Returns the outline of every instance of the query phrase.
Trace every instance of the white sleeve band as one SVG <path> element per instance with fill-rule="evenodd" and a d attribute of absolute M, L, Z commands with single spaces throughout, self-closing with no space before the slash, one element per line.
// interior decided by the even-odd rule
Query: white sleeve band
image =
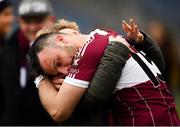
<path fill-rule="evenodd" d="M 88 88 L 89 84 L 89 83 L 90 82 L 81 80 L 70 78 L 66 76 L 65 80 L 63 81 L 66 83 L 70 85 L 71 85 L 83 88 Z"/>
<path fill-rule="evenodd" d="M 36 77 L 34 82 L 36 86 L 36 88 L 39 88 L 40 83 L 45 77 L 42 75 L 38 75 L 40 76 Z"/>

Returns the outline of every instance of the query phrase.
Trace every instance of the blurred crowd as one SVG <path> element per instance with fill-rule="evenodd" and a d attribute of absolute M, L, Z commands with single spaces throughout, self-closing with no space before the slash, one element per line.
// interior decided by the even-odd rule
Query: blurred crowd
<path fill-rule="evenodd" d="M 33 82 L 29 74 L 26 56 L 29 48 L 36 36 L 36 32 L 42 28 L 43 26 L 50 25 L 55 21 L 55 17 L 53 15 L 53 9 L 51 5 L 48 1 L 44 0 L 36 0 L 32 1 L 28 0 L 23 0 L 20 4 L 18 10 L 18 15 L 17 20 L 19 25 L 6 39 L 6 35 L 10 32 L 12 26 L 11 26 L 14 21 L 13 9 L 13 5 L 7 0 L 0 0 L 0 22 L 1 54 L 0 76 L 1 96 L 1 100 L 0 117 L 1 115 L 0 122 L 1 125 L 53 125 L 55 124 L 48 114 L 45 111 L 41 105 L 38 97 L 38 93 L 36 88 L 34 87 Z"/>
<path fill-rule="evenodd" d="M 16 17 L 14 15 L 14 7 L 10 0 L 0 0 L 0 98 L 1 102 L 0 107 L 0 125 L 56 125 L 50 117 L 43 108 L 41 104 L 38 96 L 38 92 L 34 85 L 28 70 L 27 60 L 26 57 L 28 50 L 36 36 L 36 32 L 45 26 L 50 25 L 55 22 L 57 18 L 62 18 L 54 16 L 54 9 L 49 0 L 23 0 L 19 3 L 18 8 L 18 13 Z M 146 32 L 151 35 L 154 39 L 158 43 L 162 50 L 166 64 L 166 73 L 165 78 L 168 83 L 169 87 L 173 92 L 174 96 L 178 98 L 179 97 L 175 95 L 180 93 L 180 61 L 178 61 L 178 47 L 169 30 L 164 24 L 157 20 L 149 23 Z M 19 25 L 15 30 L 12 25 L 15 21 Z M 101 27 L 106 28 L 103 24 L 100 24 Z"/>

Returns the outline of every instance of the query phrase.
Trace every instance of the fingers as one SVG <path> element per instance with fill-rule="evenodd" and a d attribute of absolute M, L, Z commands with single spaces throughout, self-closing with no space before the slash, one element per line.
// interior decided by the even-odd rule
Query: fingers
<path fill-rule="evenodd" d="M 57 84 L 62 84 L 64 80 L 65 79 L 52 79 L 52 83 Z"/>
<path fill-rule="evenodd" d="M 128 33 L 130 30 L 131 32 L 131 26 L 127 23 L 125 23 L 127 22 L 123 20 L 122 22 L 122 26 L 125 32 Z"/>
<path fill-rule="evenodd" d="M 111 36 L 109 37 L 109 41 L 116 41 L 123 44 L 128 48 L 129 48 L 129 49 L 132 53 L 133 51 L 130 47 L 130 44 L 125 40 L 127 39 L 125 39 L 120 36 L 115 37 Z M 130 32 L 129 33 L 128 31 L 127 36 L 130 36 Z"/>
<path fill-rule="evenodd" d="M 55 79 L 63 78 L 67 75 L 60 74 L 60 75 L 53 76 L 52 78 Z"/>
<path fill-rule="evenodd" d="M 131 32 L 132 33 L 136 33 L 136 29 L 137 31 L 136 26 L 138 26 L 134 24 L 136 23 L 132 20 L 134 19 L 130 19 L 130 25 L 125 21 L 123 20 L 122 22 L 122 26 L 124 30 L 126 33 Z"/>
<path fill-rule="evenodd" d="M 136 35 L 140 34 L 139 33 L 138 25 L 136 25 L 133 19 L 130 19 L 130 21 L 132 32 L 133 33 Z"/>
<path fill-rule="evenodd" d="M 130 19 L 131 31 L 131 32 L 135 33 L 135 24 L 133 20 L 134 19 Z"/>
<path fill-rule="evenodd" d="M 135 34 L 138 34 L 139 32 L 137 25 L 135 25 Z"/>
<path fill-rule="evenodd" d="M 129 24 L 123 20 L 122 22 L 122 26 L 127 35 L 127 37 L 136 41 L 137 42 L 142 42 L 144 39 L 144 37 L 142 33 L 141 34 L 138 28 L 138 25 L 136 25 L 133 19 L 130 19 L 130 23 Z"/>
<path fill-rule="evenodd" d="M 55 89 L 58 91 L 60 89 L 61 85 L 54 85 Z"/>

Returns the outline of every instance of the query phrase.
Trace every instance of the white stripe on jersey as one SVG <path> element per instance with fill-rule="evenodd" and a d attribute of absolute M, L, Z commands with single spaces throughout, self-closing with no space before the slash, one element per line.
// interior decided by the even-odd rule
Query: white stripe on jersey
<path fill-rule="evenodd" d="M 151 109 L 145 99 L 136 88 L 137 87 L 133 87 L 140 97 L 144 102 L 150 113 L 152 119 L 153 125 L 154 127 L 155 125 L 155 123 L 153 115 Z"/>
<path fill-rule="evenodd" d="M 93 31 L 90 33 L 90 37 L 91 36 L 97 33 L 100 35 L 107 35 L 109 33 L 103 30 L 97 29 Z"/>
<path fill-rule="evenodd" d="M 84 45 L 83 50 L 81 54 L 81 56 L 83 56 L 86 50 L 87 46 L 91 43 L 93 39 L 91 40 Z M 93 38 L 94 38 L 94 37 L 93 36 Z"/>
<path fill-rule="evenodd" d="M 108 32 L 98 29 L 96 29 L 96 30 L 90 33 L 89 38 L 88 40 L 87 38 L 87 43 L 83 49 L 82 53 L 80 54 L 83 56 L 86 49 L 90 42 L 91 43 L 95 38 L 94 36 L 97 32 L 97 34 L 102 35 L 107 35 L 108 33 Z"/>
<path fill-rule="evenodd" d="M 88 42 L 78 51 L 78 56 L 84 57 L 83 56 L 85 51 L 87 47 L 91 42 L 91 41 Z M 74 78 L 77 73 L 76 73 L 72 75 L 71 78 Z M 88 40 L 89 40 L 88 38 L 87 42 Z"/>
<path fill-rule="evenodd" d="M 135 121 L 134 119 L 134 115 L 133 111 L 129 105 L 127 103 L 123 102 L 123 105 L 128 108 L 128 109 L 131 113 L 132 119 L 132 124 L 130 125 L 134 126 L 134 122 L 135 124 L 134 120 Z M 121 100 L 119 96 L 117 96 L 117 100 L 121 103 Z M 120 117 L 119 119 L 119 123 L 121 123 Z"/>
<path fill-rule="evenodd" d="M 88 88 L 89 82 L 88 81 L 84 81 L 76 79 L 72 79 L 72 78 L 66 76 L 65 80 L 63 81 L 66 83 L 70 85 L 71 85 L 83 88 Z"/>
<path fill-rule="evenodd" d="M 108 32 L 98 29 L 94 30 L 96 31 L 92 31 L 89 35 L 88 39 L 86 40 L 86 44 L 82 47 L 80 48 L 78 52 L 78 56 L 83 56 L 85 52 L 87 47 L 95 38 L 94 36 L 96 33 L 100 35 L 107 35 L 108 33 Z M 74 78 L 77 73 L 69 76 L 71 76 L 71 78 Z"/>
<path fill-rule="evenodd" d="M 171 125 L 172 126 L 173 126 L 172 122 L 172 118 L 169 110 L 170 110 L 170 106 L 167 104 L 166 99 L 162 93 L 162 91 L 160 87 L 159 90 L 160 94 L 164 101 L 164 104 L 168 106 L 168 114 L 170 119 Z"/>
<path fill-rule="evenodd" d="M 75 73 L 72 77 L 73 79 L 75 77 Z"/>
<path fill-rule="evenodd" d="M 141 51 L 142 52 L 140 53 L 137 53 L 137 54 L 149 68 L 151 70 L 155 77 L 157 76 L 157 74 L 161 75 L 161 72 L 160 71 L 154 63 L 152 60 L 151 63 L 148 62 L 142 54 L 140 54 L 143 53 L 144 55 L 145 53 Z"/>
<path fill-rule="evenodd" d="M 83 88 L 88 88 L 89 83 L 88 81 L 84 81 L 76 79 L 75 78 L 76 74 L 77 74 L 79 73 L 71 74 L 71 73 L 67 75 L 64 81 L 64 82 L 70 85 L 71 85 Z M 95 38 L 94 36 L 96 33 L 100 35 L 105 35 L 109 34 L 105 31 L 101 31 L 103 30 L 96 29 L 96 30 L 90 33 L 88 38 L 86 42 L 83 47 L 79 48 L 78 52 L 77 53 L 76 52 L 77 56 L 81 56 L 81 58 L 84 54 L 88 46 Z"/>

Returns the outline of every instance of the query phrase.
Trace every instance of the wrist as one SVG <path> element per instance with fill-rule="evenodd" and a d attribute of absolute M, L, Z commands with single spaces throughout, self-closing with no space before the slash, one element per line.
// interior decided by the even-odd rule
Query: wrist
<path fill-rule="evenodd" d="M 40 88 L 39 87 L 41 83 L 45 78 L 45 76 L 41 75 L 39 75 L 39 76 L 35 78 L 34 82 L 36 86 L 36 88 Z"/>
<path fill-rule="evenodd" d="M 144 35 L 141 33 L 139 33 L 139 35 L 137 39 L 135 41 L 139 43 L 143 42 L 144 40 Z"/>

